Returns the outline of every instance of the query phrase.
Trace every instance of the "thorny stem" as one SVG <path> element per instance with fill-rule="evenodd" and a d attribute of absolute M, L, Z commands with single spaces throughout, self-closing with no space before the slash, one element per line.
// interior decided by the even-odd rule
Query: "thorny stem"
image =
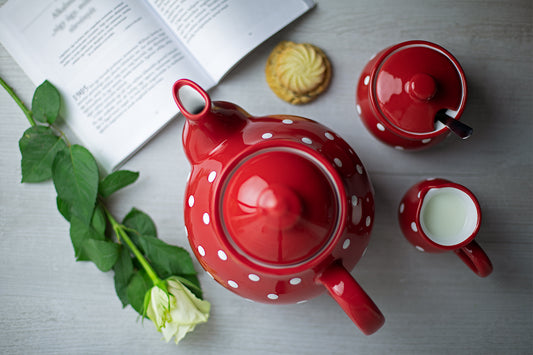
<path fill-rule="evenodd" d="M 32 126 L 36 126 L 36 123 L 32 116 L 32 112 L 28 109 L 24 103 L 18 96 L 10 86 L 4 81 L 2 77 L 0 77 L 0 83 L 4 88 L 7 92 L 14 100 L 18 105 L 24 113 L 27 118 L 29 122 Z"/>
<path fill-rule="evenodd" d="M 136 246 L 131 240 L 125 231 L 124 226 L 118 223 L 107 209 L 102 205 L 105 212 L 118 239 L 123 241 L 129 248 L 133 253 L 147 273 L 154 285 L 159 285 L 162 281 L 157 275 L 155 271 L 142 254 Z"/>
<path fill-rule="evenodd" d="M 71 143 L 65 133 L 59 128 L 57 126 L 52 124 L 52 125 L 49 126 L 53 129 L 54 129 L 65 142 L 68 147 L 71 147 Z"/>

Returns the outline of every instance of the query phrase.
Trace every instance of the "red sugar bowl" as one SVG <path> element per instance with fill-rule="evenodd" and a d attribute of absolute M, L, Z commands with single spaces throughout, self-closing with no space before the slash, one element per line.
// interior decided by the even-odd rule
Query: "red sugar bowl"
<path fill-rule="evenodd" d="M 450 52 L 438 45 L 427 41 L 407 41 L 384 49 L 375 55 L 366 65 L 360 75 L 356 91 L 356 110 L 368 131 L 379 140 L 400 150 L 417 150 L 432 146 L 444 140 L 451 130 L 464 139 L 471 135 L 472 129 L 459 121 L 465 107 L 467 96 L 467 88 L 465 75 L 459 63 Z"/>

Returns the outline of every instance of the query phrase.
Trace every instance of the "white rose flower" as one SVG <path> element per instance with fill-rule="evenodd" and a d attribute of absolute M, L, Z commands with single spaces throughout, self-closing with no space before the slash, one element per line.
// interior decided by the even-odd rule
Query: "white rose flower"
<path fill-rule="evenodd" d="M 208 320 L 210 308 L 210 303 L 204 300 L 199 299 L 175 277 L 171 277 L 164 281 L 167 287 L 168 295 L 163 289 L 158 286 L 152 287 L 150 291 L 150 297 L 146 312 L 147 316 L 152 320 L 167 342 L 174 336 L 176 344 L 189 332 L 193 331 L 196 325 L 200 323 L 204 323 Z"/>

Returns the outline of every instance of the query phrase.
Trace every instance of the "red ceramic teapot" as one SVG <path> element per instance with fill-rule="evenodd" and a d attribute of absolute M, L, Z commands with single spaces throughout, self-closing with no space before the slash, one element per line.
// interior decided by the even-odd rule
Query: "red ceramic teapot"
<path fill-rule="evenodd" d="M 347 143 L 327 127 L 305 118 L 285 115 L 253 117 L 236 105 L 224 101 L 211 102 L 209 95 L 199 86 L 190 80 L 182 79 L 174 83 L 173 94 L 180 111 L 186 118 L 183 134 L 184 150 L 193 168 L 187 183 L 184 208 L 185 222 L 191 247 L 203 268 L 218 282 L 230 291 L 251 300 L 275 304 L 303 302 L 327 290 L 359 328 L 366 334 L 371 334 L 383 325 L 384 317 L 374 303 L 349 273 L 364 253 L 368 244 L 374 216 L 373 189 L 360 159 Z M 192 93 L 193 100 L 187 98 L 187 92 Z"/>

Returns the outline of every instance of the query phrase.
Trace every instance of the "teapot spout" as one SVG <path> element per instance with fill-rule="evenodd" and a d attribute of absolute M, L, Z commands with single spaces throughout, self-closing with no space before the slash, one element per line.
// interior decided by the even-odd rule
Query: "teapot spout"
<path fill-rule="evenodd" d="M 207 92 L 200 87 L 197 83 L 187 79 L 181 79 L 176 81 L 173 87 L 173 97 L 180 111 L 186 120 L 184 127 L 182 136 L 184 149 L 189 161 L 194 165 L 206 159 L 235 133 L 239 132 L 246 122 L 248 116 L 245 111 L 233 104 L 226 102 L 212 102 Z"/>

